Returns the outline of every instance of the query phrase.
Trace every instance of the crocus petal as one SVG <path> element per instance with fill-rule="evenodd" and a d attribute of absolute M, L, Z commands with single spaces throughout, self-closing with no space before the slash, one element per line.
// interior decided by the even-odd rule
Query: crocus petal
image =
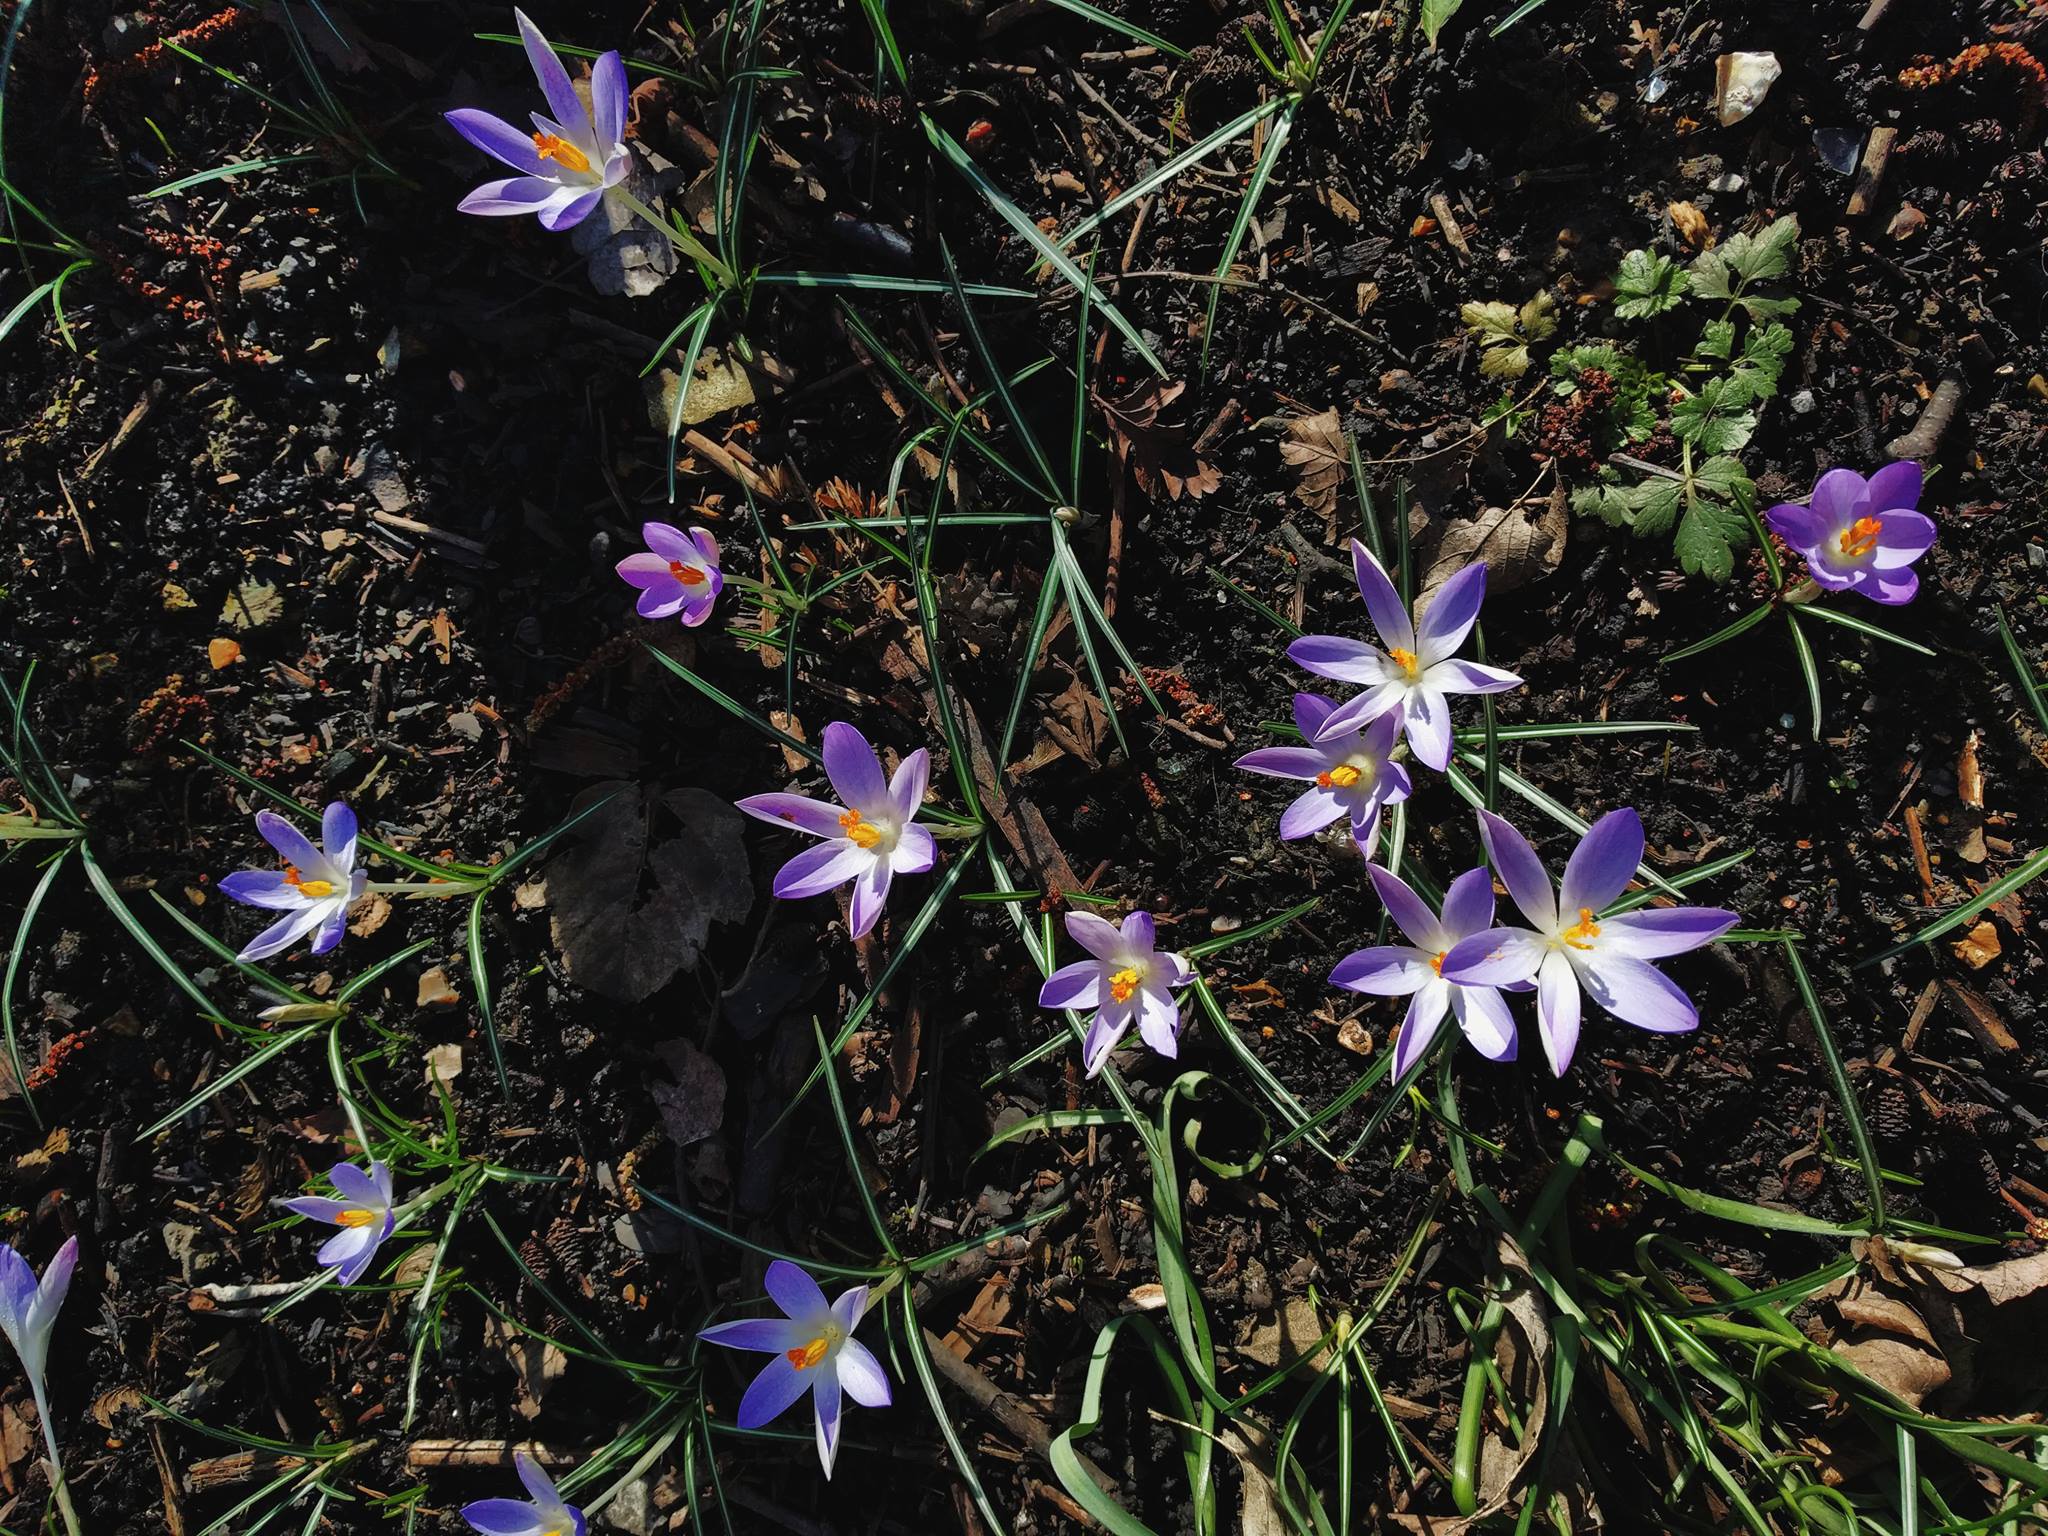
<path fill-rule="evenodd" d="M 530 1502 L 495 1497 L 471 1502 L 461 1508 L 461 1518 L 482 1536 L 541 1536 L 542 1530 L 538 1512 Z"/>
<path fill-rule="evenodd" d="M 1578 979 L 1571 964 L 1561 952 L 1551 952 L 1545 958 L 1537 975 L 1539 1032 L 1553 1075 L 1561 1077 L 1569 1066 L 1579 1037 L 1581 1005 Z"/>
<path fill-rule="evenodd" d="M 1292 699 L 1292 715 L 1297 728 L 1305 739 L 1312 741 L 1318 739 L 1324 723 L 1337 706 L 1334 701 L 1321 695 L 1305 692 L 1297 692 Z"/>
<path fill-rule="evenodd" d="M 1901 569 L 1916 560 L 1930 548 L 1936 537 L 1936 525 L 1932 519 L 1916 511 L 1895 510 L 1884 512 L 1871 563 L 1879 571 Z"/>
<path fill-rule="evenodd" d="M 1319 787 L 1309 790 L 1295 799 L 1283 813 L 1279 823 L 1278 834 L 1282 840 L 1294 840 L 1307 837 L 1347 814 L 1347 808 L 1343 799 L 1331 790 Z"/>
<path fill-rule="evenodd" d="M 832 1476 L 839 1447 L 842 1415 L 841 1390 L 838 1375 L 830 1366 L 822 1366 L 816 1371 L 817 1379 L 813 1384 L 814 1411 L 816 1428 L 816 1441 L 824 1474 L 828 1482 Z"/>
<path fill-rule="evenodd" d="M 1405 946 L 1382 946 L 1357 950 L 1347 955 L 1333 967 L 1329 979 L 1331 984 L 1351 991 L 1380 996 L 1408 995 L 1420 991 L 1438 978 L 1429 953 Z"/>
<path fill-rule="evenodd" d="M 325 915 L 319 925 L 309 952 L 315 956 L 329 953 L 338 947 L 344 935 L 347 916 L 348 905 L 346 901 L 334 901 L 322 904 Z"/>
<path fill-rule="evenodd" d="M 1846 528 L 1855 520 L 1858 506 L 1868 494 L 1868 483 L 1859 473 L 1843 468 L 1836 468 L 1825 473 L 1816 482 L 1810 501 L 1811 508 L 1818 518 L 1817 526 L 1824 535 L 1827 530 Z"/>
<path fill-rule="evenodd" d="M 636 602 L 636 611 L 642 618 L 657 619 L 672 617 L 682 610 L 688 600 L 687 592 L 679 581 L 668 585 L 657 583 L 642 591 Z"/>
<path fill-rule="evenodd" d="M 685 588 L 683 607 L 679 617 L 685 627 L 697 627 L 709 620 L 715 608 L 715 599 L 723 584 L 717 572 L 708 574 L 707 583 L 695 589 Z"/>
<path fill-rule="evenodd" d="M 1038 1000 L 1041 1007 L 1064 1009 L 1092 1009 L 1098 1006 L 1102 994 L 1103 964 L 1092 959 L 1069 964 L 1054 972 L 1043 984 Z"/>
<path fill-rule="evenodd" d="M 340 1198 L 359 1207 L 373 1208 L 384 1204 L 385 1196 L 372 1175 L 350 1163 L 342 1162 L 329 1169 L 328 1178 Z"/>
<path fill-rule="evenodd" d="M 689 530 L 689 536 L 696 547 L 700 558 L 710 566 L 717 567 L 721 562 L 721 551 L 717 540 L 709 531 L 700 526 L 694 525 Z"/>
<path fill-rule="evenodd" d="M 318 872 L 325 864 L 320 852 L 293 822 L 274 812 L 264 810 L 257 813 L 255 819 L 258 832 L 286 863 L 304 872 Z"/>
<path fill-rule="evenodd" d="M 838 1377 L 845 1394 L 862 1407 L 877 1408 L 891 1406 L 892 1394 L 888 1378 L 871 1352 L 857 1340 L 848 1337 L 841 1346 L 836 1359 Z"/>
<path fill-rule="evenodd" d="M 553 116 L 561 125 L 570 126 L 588 122 L 588 116 L 566 70 L 544 37 L 522 11 L 515 10 L 515 17 L 527 57 Z"/>
<path fill-rule="evenodd" d="M 1795 503 L 1783 503 L 1768 509 L 1766 519 L 1771 529 L 1789 545 L 1803 551 L 1815 546 L 1826 531 L 1822 515 L 1812 508 Z"/>
<path fill-rule="evenodd" d="M 1398 1032 L 1392 1070 L 1397 1079 L 1406 1074 L 1435 1037 L 1449 1004 L 1451 989 L 1433 976 L 1430 984 L 1421 988 L 1412 1000 Z"/>
<path fill-rule="evenodd" d="M 580 224 L 596 207 L 603 195 L 603 188 L 593 188 L 586 191 L 565 190 L 566 195 L 547 200 L 535 211 L 542 226 L 552 232 L 560 232 Z"/>
<path fill-rule="evenodd" d="M 560 184 L 550 179 L 531 177 L 516 177 L 480 184 L 464 197 L 457 206 L 459 211 L 477 216 L 500 217 L 535 214 L 562 190 Z"/>
<path fill-rule="evenodd" d="M 37 1323 L 45 1329 L 52 1324 L 68 1293 L 77 1262 L 79 1250 L 78 1239 L 73 1235 L 61 1245 L 46 1267 L 31 1306 Z"/>
<path fill-rule="evenodd" d="M 889 798 L 899 821 L 905 824 L 912 823 L 923 804 L 930 774 L 930 755 L 927 749 L 919 748 L 902 759 L 889 785 Z"/>
<path fill-rule="evenodd" d="M 847 840 L 833 840 L 805 850 L 792 858 L 779 869 L 773 882 L 773 892 L 779 899 L 798 900 L 816 896 L 851 881 L 877 862 L 873 854 Z"/>
<path fill-rule="evenodd" d="M 1373 646 L 1344 637 L 1321 635 L 1305 635 L 1291 642 L 1286 653 L 1295 664 L 1314 674 L 1357 684 L 1375 684 L 1388 680 L 1395 670 L 1389 660 Z"/>
<path fill-rule="evenodd" d="M 1411 648 L 1426 668 L 1454 655 L 1470 632 L 1484 600 L 1486 584 L 1486 564 L 1482 561 L 1464 567 L 1443 583 L 1430 603 L 1417 632 L 1417 641 Z"/>
<path fill-rule="evenodd" d="M 232 873 L 218 883 L 222 894 L 240 903 L 273 910 L 298 910 L 308 905 L 310 899 L 304 896 L 297 887 L 288 883 L 283 871 L 245 870 Z"/>
<path fill-rule="evenodd" d="M 743 1429 L 758 1428 L 773 1420 L 801 1397 L 811 1386 L 815 1367 L 810 1371 L 799 1371 L 786 1355 L 777 1355 L 770 1359 L 744 1393 L 735 1415 L 735 1423 Z"/>
<path fill-rule="evenodd" d="M 1122 938 L 1119 929 L 1094 913 L 1070 910 L 1065 916 L 1065 926 L 1069 935 L 1084 949 L 1101 960 L 1111 961 L 1120 958 Z"/>
<path fill-rule="evenodd" d="M 1495 902 L 1491 876 L 1484 866 L 1463 872 L 1450 883 L 1444 898 L 1440 926 L 1444 935 L 1452 942 L 1487 928 L 1493 921 Z"/>
<path fill-rule="evenodd" d="M 590 84 L 592 105 L 591 115 L 598 147 L 606 152 L 623 139 L 629 96 L 627 77 L 620 54 L 610 50 L 593 64 Z"/>
<path fill-rule="evenodd" d="M 768 1353 L 779 1354 L 807 1343 L 809 1336 L 800 1325 L 788 1318 L 751 1318 L 719 1324 L 699 1331 L 698 1337 L 701 1341 L 725 1347 Z"/>
<path fill-rule="evenodd" d="M 1193 966 L 1183 955 L 1173 952 L 1161 952 L 1156 955 L 1156 960 L 1165 972 L 1165 984 L 1171 988 L 1178 988 L 1191 984 L 1195 974 Z"/>
<path fill-rule="evenodd" d="M 745 813 L 770 824 L 795 828 L 819 837 L 838 839 L 843 837 L 846 829 L 840 819 L 844 812 L 839 806 L 794 793 L 769 793 L 745 798 L 734 803 Z"/>
<path fill-rule="evenodd" d="M 1331 743 L 1346 740 L 1372 724 L 1390 715 L 1394 716 L 1393 725 L 1397 732 L 1400 726 L 1399 711 L 1410 690 L 1410 685 L 1404 676 L 1371 686 L 1366 691 L 1341 705 L 1326 718 L 1316 738 L 1318 743 Z"/>
<path fill-rule="evenodd" d="M 489 112 L 472 108 L 462 108 L 444 113 L 446 121 L 470 144 L 525 175 L 539 177 L 547 175 L 547 165 L 535 152 L 531 136 Z"/>
<path fill-rule="evenodd" d="M 1415 633 L 1407 610 L 1397 589 L 1380 563 L 1360 540 L 1354 538 L 1351 542 L 1356 582 L 1376 631 L 1387 646 L 1413 652 L 1417 650 Z"/>
<path fill-rule="evenodd" d="M 317 1252 L 316 1261 L 323 1267 L 338 1269 L 338 1279 L 344 1284 L 354 1284 L 374 1256 L 377 1244 L 373 1231 L 367 1228 L 344 1228 L 329 1239 Z"/>
<path fill-rule="evenodd" d="M 1695 1007 L 1679 987 L 1647 962 L 1625 956 L 1596 954 L 1573 956 L 1574 967 L 1588 997 L 1617 1018 L 1636 1027 L 1660 1033 L 1681 1033 L 1697 1028 L 1698 1018 Z"/>
<path fill-rule="evenodd" d="M 1490 694 L 1508 691 L 1523 685 L 1523 680 L 1519 675 L 1484 664 L 1454 658 L 1435 662 L 1428 667 L 1420 681 L 1427 687 L 1445 694 Z"/>
<path fill-rule="evenodd" d="M 1738 923 L 1738 914 L 1722 909 L 1695 907 L 1651 908 L 1602 919 L 1596 953 L 1603 955 L 1613 954 L 1648 961 L 1692 951 L 1714 941 Z"/>
<path fill-rule="evenodd" d="M 1540 931 L 1551 932 L 1557 927 L 1557 906 L 1553 887 L 1539 857 L 1528 841 L 1510 824 L 1492 812 L 1478 811 L 1481 837 L 1491 863 L 1511 897 L 1527 919 Z"/>
<path fill-rule="evenodd" d="M 1911 601 L 1917 595 L 1918 576 L 1909 570 L 1871 570 L 1867 582 L 1853 583 L 1855 589 L 1873 601 L 1889 605 L 1901 605 Z"/>
<path fill-rule="evenodd" d="M 1418 686 L 1409 690 L 1404 707 L 1404 726 L 1410 746 L 1417 760 L 1440 773 L 1448 766 L 1452 745 L 1452 734 L 1448 704 L 1443 694 L 1428 686 Z"/>
<path fill-rule="evenodd" d="M 872 820 L 879 819 L 889 808 L 888 789 L 881 766 L 872 746 L 857 728 L 847 722 L 832 722 L 825 727 L 822 743 L 823 762 L 829 779 L 842 802 Z"/>
<path fill-rule="evenodd" d="M 265 959 L 290 948 L 325 919 L 326 913 L 324 903 L 314 903 L 287 915 L 261 932 L 239 952 L 238 958 L 245 961 Z"/>
<path fill-rule="evenodd" d="M 930 869 L 936 859 L 936 840 L 928 828 L 914 824 L 902 827 L 896 846 L 891 855 L 889 868 L 896 874 L 920 874 Z"/>
<path fill-rule="evenodd" d="M 1444 956 L 1442 974 L 1445 980 L 1457 985 L 1501 986 L 1524 980 L 1536 975 L 1548 948 L 1539 936 L 1525 929 L 1501 927 L 1475 933 L 1455 943 Z"/>
<path fill-rule="evenodd" d="M 9 1245 L 0 1244 L 0 1323 L 4 1323 L 9 1337 L 19 1346 L 19 1332 L 39 1291 L 37 1277 L 28 1262 Z"/>
<path fill-rule="evenodd" d="M 529 1496 L 537 1506 L 546 1509 L 561 1502 L 556 1486 L 542 1465 L 524 1451 L 514 1451 L 515 1470 Z"/>
<path fill-rule="evenodd" d="M 874 927 L 885 907 L 888 893 L 893 879 L 893 871 L 886 860 L 875 860 L 854 879 L 849 912 L 850 935 L 856 939 L 865 937 Z"/>
<path fill-rule="evenodd" d="M 1330 766 L 1329 754 L 1309 747 L 1280 746 L 1257 749 L 1236 760 L 1235 765 L 1239 769 L 1268 776 L 1298 780 L 1313 780 Z"/>
<path fill-rule="evenodd" d="M 1889 524 L 1891 514 L 1917 508 L 1923 491 L 1923 468 L 1917 461 L 1901 460 L 1882 467 L 1869 478 L 1865 494 L 1867 505 L 1861 515 L 1879 515 Z"/>
<path fill-rule="evenodd" d="M 1145 1043 L 1162 1056 L 1173 1058 L 1177 1056 L 1179 1011 L 1171 996 L 1147 986 L 1140 989 L 1135 1000 L 1138 1029 Z"/>
<path fill-rule="evenodd" d="M 1083 1042 L 1084 1076 L 1092 1078 L 1098 1074 L 1131 1023 L 1131 1014 L 1126 1010 L 1120 1010 L 1113 1016 L 1106 1005 L 1093 1016 Z"/>
<path fill-rule="evenodd" d="M 869 1287 L 864 1284 L 850 1287 L 831 1303 L 831 1315 L 844 1334 L 851 1335 L 857 1328 L 866 1310 Z"/>
<path fill-rule="evenodd" d="M 286 1209 L 312 1220 L 331 1225 L 338 1225 L 341 1216 L 345 1211 L 355 1208 L 348 1202 L 315 1196 L 294 1196 L 277 1202 Z"/>
<path fill-rule="evenodd" d="M 1368 871 L 1373 884 L 1389 916 L 1415 946 L 1432 953 L 1448 947 L 1443 928 L 1436 916 L 1408 884 L 1395 875 L 1379 867 L 1374 867 Z"/>
<path fill-rule="evenodd" d="M 1490 1060 L 1505 1061 L 1514 1059 L 1517 1053 L 1517 1035 L 1512 1016 L 1498 991 L 1486 987 L 1452 988 L 1451 1007 L 1468 1042 L 1483 1056 Z"/>
<path fill-rule="evenodd" d="M 665 569 L 669 562 L 693 565 L 703 557 L 687 532 L 664 522 L 651 520 L 643 523 L 640 536 L 653 556 L 661 560 Z"/>
<path fill-rule="evenodd" d="M 1569 919 L 1587 911 L 1595 913 L 1614 902 L 1627 886 L 1643 856 L 1645 842 L 1641 819 L 1633 808 L 1623 807 L 1608 813 L 1592 824 L 1571 855 L 1562 878 L 1559 902 L 1561 913 Z"/>
<path fill-rule="evenodd" d="M 1120 929 L 1120 938 L 1125 952 L 1132 955 L 1149 955 L 1156 949 L 1156 925 L 1151 913 L 1141 910 L 1134 910 L 1123 919 Z"/>
<path fill-rule="evenodd" d="M 643 590 L 658 587 L 664 589 L 681 584 L 670 569 L 670 562 L 657 553 L 637 552 L 621 559 L 615 566 L 617 574 L 630 585 Z"/>
<path fill-rule="evenodd" d="M 813 1277 L 799 1266 L 784 1260 L 775 1260 L 767 1267 L 763 1282 L 767 1294 L 788 1317 L 804 1323 L 822 1319 L 830 1309 L 830 1303 Z"/>

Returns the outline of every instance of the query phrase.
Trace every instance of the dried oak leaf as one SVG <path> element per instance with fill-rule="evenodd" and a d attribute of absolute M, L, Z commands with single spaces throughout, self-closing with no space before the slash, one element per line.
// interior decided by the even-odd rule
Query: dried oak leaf
<path fill-rule="evenodd" d="M 1486 562 L 1488 595 L 1526 586 L 1556 570 L 1561 562 L 1565 543 L 1565 498 L 1561 488 L 1546 500 L 1486 508 L 1471 520 L 1432 520 L 1415 536 L 1418 565 L 1418 610 L 1426 610 L 1438 590 L 1458 572 L 1476 561 Z"/>
<path fill-rule="evenodd" d="M 1297 479 L 1292 491 L 1296 499 L 1326 520 L 1334 531 L 1338 489 L 1348 471 L 1348 459 L 1338 410 L 1331 408 L 1313 416 L 1282 418 L 1283 438 L 1278 447 L 1283 461 L 1294 470 Z"/>
<path fill-rule="evenodd" d="M 743 921 L 753 906 L 754 890 L 738 812 L 708 791 L 689 787 L 649 798 L 637 785 L 602 783 L 578 797 L 575 810 L 604 801 L 569 832 L 548 870 L 552 936 L 573 981 L 620 1002 L 642 1002 L 679 972 L 697 965 L 711 923 Z"/>

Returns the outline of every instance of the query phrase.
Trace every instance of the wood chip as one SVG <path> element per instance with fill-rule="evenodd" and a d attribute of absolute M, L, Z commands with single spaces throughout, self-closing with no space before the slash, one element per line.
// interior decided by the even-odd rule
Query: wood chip
<path fill-rule="evenodd" d="M 1969 1030 L 1985 1048 L 2002 1052 L 2018 1049 L 2018 1042 L 2006 1027 L 2000 1015 L 1982 995 L 1960 983 L 1948 981 L 1943 983 L 1946 996 Z"/>
<path fill-rule="evenodd" d="M 1976 924 L 1967 936 L 1952 947 L 1957 958 L 1974 970 L 1980 970 L 2001 955 L 2002 949 L 1996 925 L 1985 919 Z"/>
<path fill-rule="evenodd" d="M 1887 125 L 1874 127 L 1865 148 L 1857 174 L 1857 180 L 1845 207 L 1850 218 L 1866 216 L 1875 206 L 1898 130 Z"/>

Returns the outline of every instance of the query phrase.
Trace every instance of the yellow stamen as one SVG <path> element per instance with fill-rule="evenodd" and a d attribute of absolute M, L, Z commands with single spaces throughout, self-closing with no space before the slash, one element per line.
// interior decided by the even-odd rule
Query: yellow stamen
<path fill-rule="evenodd" d="M 1316 781 L 1321 788 L 1349 788 L 1355 786 L 1363 776 L 1360 767 L 1347 763 L 1337 765 L 1318 774 Z"/>
<path fill-rule="evenodd" d="M 366 1209 L 357 1208 L 344 1210 L 337 1214 L 335 1220 L 338 1225 L 349 1228 L 359 1228 L 371 1225 L 380 1219 L 379 1213 Z"/>
<path fill-rule="evenodd" d="M 573 144 L 557 135 L 537 130 L 533 135 L 533 144 L 536 155 L 543 160 L 553 160 L 569 171 L 577 173 L 588 173 L 591 168 L 587 156 Z"/>
<path fill-rule="evenodd" d="M 1138 988 L 1140 979 L 1139 972 L 1134 968 L 1125 968 L 1113 974 L 1110 978 L 1110 989 L 1112 997 L 1119 1004 L 1127 1002 Z"/>
<path fill-rule="evenodd" d="M 882 841 L 882 834 L 879 829 L 865 821 L 858 810 L 849 809 L 840 816 L 839 823 L 848 838 L 862 849 L 873 849 Z"/>
<path fill-rule="evenodd" d="M 688 586 L 701 585 L 706 579 L 705 572 L 699 567 L 687 565 L 679 561 L 670 561 L 669 571 L 674 578 Z"/>
<path fill-rule="evenodd" d="M 1593 909 L 1582 906 L 1579 910 L 1579 921 L 1561 935 L 1565 943 L 1571 947 L 1582 950 L 1592 950 L 1594 946 L 1591 940 L 1598 939 L 1601 929 L 1594 919 Z"/>
<path fill-rule="evenodd" d="M 1415 652 L 1396 647 L 1389 651 L 1390 658 L 1411 677 L 1415 676 L 1419 669 L 1419 659 Z"/>
<path fill-rule="evenodd" d="M 1874 517 L 1861 517 L 1839 535 L 1839 547 L 1843 555 L 1853 558 L 1860 558 L 1874 548 L 1882 530 L 1881 520 Z"/>
<path fill-rule="evenodd" d="M 797 1370 L 808 1370 L 817 1366 L 824 1358 L 828 1349 L 828 1339 L 821 1334 L 803 1345 L 786 1351 L 786 1357 Z"/>
<path fill-rule="evenodd" d="M 1448 951 L 1437 952 L 1431 959 L 1431 966 L 1434 973 L 1441 976 L 1443 964 Z"/>
<path fill-rule="evenodd" d="M 334 895 L 336 887 L 330 882 L 323 879 L 305 880 L 295 866 L 287 865 L 283 875 L 287 884 L 297 889 L 308 898 L 321 899 Z"/>

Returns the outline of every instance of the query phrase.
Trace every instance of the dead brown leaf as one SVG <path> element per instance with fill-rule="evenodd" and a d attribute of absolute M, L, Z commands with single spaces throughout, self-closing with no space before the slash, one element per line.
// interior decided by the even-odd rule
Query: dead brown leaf
<path fill-rule="evenodd" d="M 2018 1048 L 2018 1042 L 2008 1029 L 1999 1013 L 1982 995 L 1958 982 L 1946 981 L 1944 987 L 1947 998 L 1966 1026 L 1983 1046 L 2000 1051 L 2010 1051 Z"/>
<path fill-rule="evenodd" d="M 1163 490 L 1169 500 L 1196 499 L 1220 487 L 1221 473 L 1188 446 L 1186 424 L 1161 419 L 1162 412 L 1185 392 L 1185 382 L 1147 378 L 1118 399 L 1098 394 L 1094 397 L 1108 424 L 1112 450 L 1120 466 L 1127 468 L 1143 493 L 1157 501 Z"/>
<path fill-rule="evenodd" d="M 1417 610 L 1424 613 L 1439 589 L 1456 573 L 1478 560 L 1486 562 L 1488 595 L 1527 586 L 1559 568 L 1565 545 L 1565 497 L 1561 487 L 1547 499 L 1485 509 L 1471 520 L 1431 520 L 1415 539 L 1419 576 Z"/>
<path fill-rule="evenodd" d="M 1313 416 L 1282 418 L 1283 438 L 1279 445 L 1280 457 L 1297 475 L 1293 491 L 1295 498 L 1326 521 L 1329 537 L 1334 538 L 1338 489 L 1348 471 L 1348 454 L 1344 441 L 1339 413 L 1333 408 Z"/>
<path fill-rule="evenodd" d="M 1987 919 L 1977 923 L 1965 938 L 1957 942 L 1953 947 L 1956 957 L 1973 970 L 1980 970 L 2001 955 L 2002 947 L 1996 926 Z"/>
<path fill-rule="evenodd" d="M 1674 201 L 1669 204 L 1666 211 L 1674 227 L 1684 240 L 1695 249 L 1703 249 L 1709 241 L 1709 223 L 1704 213 L 1693 203 L 1685 201 Z"/>

